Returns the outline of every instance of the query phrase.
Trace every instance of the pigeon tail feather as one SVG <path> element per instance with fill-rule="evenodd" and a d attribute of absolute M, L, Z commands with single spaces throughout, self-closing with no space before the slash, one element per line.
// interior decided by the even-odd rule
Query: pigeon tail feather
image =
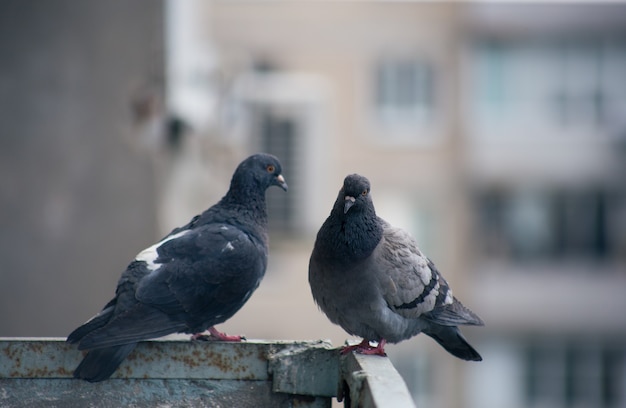
<path fill-rule="evenodd" d="M 119 346 L 95 349 L 89 351 L 72 375 L 76 378 L 81 379 L 91 382 L 99 382 L 107 379 L 111 376 L 126 357 L 132 352 L 137 343 L 132 343 Z"/>
<path fill-rule="evenodd" d="M 461 359 L 468 361 L 482 361 L 482 358 L 478 352 L 471 346 L 460 332 L 457 326 L 443 326 L 434 324 L 428 329 L 422 332 L 432 338 L 451 354 Z"/>

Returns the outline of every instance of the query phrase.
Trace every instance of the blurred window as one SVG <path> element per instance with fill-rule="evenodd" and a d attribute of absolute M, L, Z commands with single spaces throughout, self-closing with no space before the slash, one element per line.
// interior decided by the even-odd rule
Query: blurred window
<path fill-rule="evenodd" d="M 581 39 L 555 40 L 545 42 L 486 40 L 479 41 L 471 48 L 470 66 L 472 90 L 472 100 L 470 104 L 474 119 L 481 125 L 489 127 L 523 125 L 526 129 L 536 127 L 567 131 L 585 131 L 601 129 L 610 130 L 617 126 L 624 126 L 626 113 L 626 39 L 580 38 Z"/>
<path fill-rule="evenodd" d="M 479 242 L 482 254 L 488 258 L 505 258 L 519 261 L 544 259 L 570 259 L 589 258 L 603 261 L 613 257 L 623 257 L 626 228 L 624 214 L 626 207 L 624 196 L 597 189 L 569 191 L 565 190 L 548 191 L 536 190 L 521 190 L 517 191 L 493 189 L 478 193 L 476 201 L 477 236 L 483 237 Z"/>
<path fill-rule="evenodd" d="M 434 70 L 431 63 L 417 58 L 388 58 L 378 63 L 375 69 L 375 103 L 378 115 L 382 122 L 389 125 L 420 125 L 428 123 L 433 117 L 435 93 Z"/>
<path fill-rule="evenodd" d="M 625 351 L 623 347 L 595 344 L 573 344 L 563 341 L 556 344 L 547 344 L 535 341 L 528 343 L 523 356 L 525 362 L 523 370 L 525 406 L 532 407 L 584 407 L 609 408 L 621 406 L 626 402 L 626 393 L 624 389 L 625 359 Z"/>
<path fill-rule="evenodd" d="M 289 194 L 285 193 L 279 189 L 270 188 L 266 194 L 270 231 L 292 234 L 297 231 L 296 207 L 299 188 L 296 181 L 299 177 L 298 170 L 298 140 L 301 136 L 298 121 L 291 115 L 280 115 L 274 112 L 269 108 L 258 108 L 260 123 L 261 150 L 279 157 L 286 172 L 288 168 L 287 182 L 289 186 Z"/>

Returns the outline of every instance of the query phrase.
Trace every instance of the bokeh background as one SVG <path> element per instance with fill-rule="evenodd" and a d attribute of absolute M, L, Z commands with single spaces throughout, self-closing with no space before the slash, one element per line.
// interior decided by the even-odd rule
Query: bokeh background
<path fill-rule="evenodd" d="M 367 1 L 141 0 L 79 1 L 0 0 L 0 336 L 64 336 L 99 310 L 111 298 L 120 274 L 137 253 L 223 196 L 235 166 L 250 153 L 266 150 L 280 157 L 290 189 L 287 195 L 276 188 L 268 192 L 271 230 L 271 259 L 264 283 L 238 315 L 219 328 L 230 333 L 269 339 L 329 339 L 339 346 L 349 336 L 328 321 L 314 305 L 307 283 L 308 259 L 317 229 L 325 219 L 345 175 L 356 171 L 370 178 L 378 215 L 412 232 L 449 281 L 458 297 L 486 320 L 486 327 L 463 330 L 485 359 L 480 363 L 459 362 L 424 335 L 387 349 L 420 407 L 470 407 L 605 408 L 626 407 L 626 3 L 528 3 Z"/>

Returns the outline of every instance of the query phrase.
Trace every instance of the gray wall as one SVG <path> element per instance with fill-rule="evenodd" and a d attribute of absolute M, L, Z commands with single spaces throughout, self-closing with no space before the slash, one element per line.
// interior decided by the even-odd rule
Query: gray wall
<path fill-rule="evenodd" d="M 112 295 L 119 275 L 136 252 L 155 240 L 155 182 L 149 157 L 137 147 L 131 132 L 130 100 L 138 88 L 146 84 L 158 90 L 163 88 L 163 3 L 148 0 L 82 1 L 78 0 L 46 1 L 1 0 L 0 8 L 0 336 L 63 336 L 100 309 Z"/>

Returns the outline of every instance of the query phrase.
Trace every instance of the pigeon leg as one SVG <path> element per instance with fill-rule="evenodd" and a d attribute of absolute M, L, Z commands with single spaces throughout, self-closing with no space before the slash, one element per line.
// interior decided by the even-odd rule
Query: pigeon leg
<path fill-rule="evenodd" d="M 244 336 L 234 335 L 228 335 L 219 331 L 212 326 L 208 329 L 209 335 L 201 333 L 196 333 L 191 336 L 191 340 L 198 340 L 209 341 L 213 340 L 229 342 L 239 342 L 243 340 L 246 340 Z"/>
<path fill-rule="evenodd" d="M 228 335 L 219 331 L 214 327 L 210 327 L 208 330 L 210 333 L 211 337 L 213 337 L 217 339 L 217 340 L 231 342 L 239 342 L 246 339 L 245 338 L 244 336 L 236 335 Z"/>
<path fill-rule="evenodd" d="M 387 356 L 385 350 L 384 352 L 384 347 L 386 344 L 386 340 L 382 339 L 378 342 L 378 343 L 376 347 L 371 347 L 368 343 L 368 347 L 364 349 L 357 349 L 357 352 L 368 355 L 377 355 L 385 357 Z"/>
<path fill-rule="evenodd" d="M 363 339 L 362 342 L 356 345 L 342 347 L 341 354 L 346 354 L 352 351 L 356 351 L 358 353 L 368 355 L 375 355 L 386 356 L 384 349 L 385 343 L 386 345 L 386 340 L 382 339 L 377 345 L 376 347 L 371 346 L 368 339 Z"/>
<path fill-rule="evenodd" d="M 349 352 L 361 350 L 371 347 L 368 340 L 364 339 L 363 338 L 362 342 L 356 345 L 348 346 L 343 347 L 341 351 L 342 356 L 343 355 L 350 353 Z"/>

